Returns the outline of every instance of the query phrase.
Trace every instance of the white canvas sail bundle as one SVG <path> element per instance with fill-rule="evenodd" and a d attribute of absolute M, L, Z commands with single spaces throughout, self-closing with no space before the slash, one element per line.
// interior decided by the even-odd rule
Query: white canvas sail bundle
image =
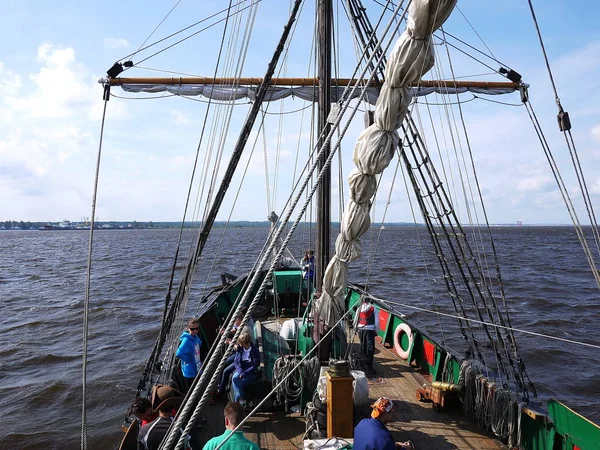
<path fill-rule="evenodd" d="M 350 176 L 350 199 L 342 220 L 340 234 L 336 241 L 336 253 L 329 263 L 324 275 L 321 297 L 315 302 L 320 320 L 332 327 L 344 313 L 344 297 L 348 276 L 348 262 L 359 258 L 361 253 L 360 238 L 370 227 L 371 199 L 375 190 L 375 176 L 383 172 L 392 159 L 400 140 L 397 130 L 403 121 L 411 101 L 411 90 L 406 86 L 417 81 L 434 66 L 433 44 L 430 37 L 446 20 L 456 4 L 456 0 L 413 0 L 410 5 L 407 27 L 394 46 L 385 70 L 385 81 L 376 104 L 373 124 L 364 130 L 355 144 L 354 159 L 357 168 Z"/>

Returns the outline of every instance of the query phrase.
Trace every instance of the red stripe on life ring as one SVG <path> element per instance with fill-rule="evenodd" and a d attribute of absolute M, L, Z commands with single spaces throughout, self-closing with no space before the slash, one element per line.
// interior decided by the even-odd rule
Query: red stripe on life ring
<path fill-rule="evenodd" d="M 405 323 L 400 323 L 396 328 L 394 334 L 394 348 L 399 357 L 405 360 L 407 360 L 409 356 L 409 353 L 413 345 L 413 334 L 411 329 L 409 325 Z M 407 335 L 409 341 L 408 346 L 406 350 L 402 348 L 401 342 L 403 333 Z"/>

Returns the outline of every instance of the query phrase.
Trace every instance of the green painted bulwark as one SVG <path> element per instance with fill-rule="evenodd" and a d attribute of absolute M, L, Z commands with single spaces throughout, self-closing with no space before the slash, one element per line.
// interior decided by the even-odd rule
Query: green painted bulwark
<path fill-rule="evenodd" d="M 554 440 L 554 431 L 552 423 L 540 418 L 534 419 L 525 414 L 522 414 L 521 419 L 521 439 L 523 450 L 553 450 Z"/>
<path fill-rule="evenodd" d="M 556 400 L 550 399 L 548 403 L 548 409 L 549 415 L 553 422 L 556 434 L 552 450 L 557 449 L 573 450 L 577 449 L 582 450 L 596 450 L 600 449 L 600 427 Z"/>

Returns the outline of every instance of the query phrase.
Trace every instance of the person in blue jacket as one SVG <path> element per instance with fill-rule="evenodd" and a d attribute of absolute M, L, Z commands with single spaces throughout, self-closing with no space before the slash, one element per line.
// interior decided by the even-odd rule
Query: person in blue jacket
<path fill-rule="evenodd" d="M 353 450 L 393 450 L 397 449 L 408 450 L 414 450 L 414 446 L 411 441 L 401 442 L 395 442 L 390 432 L 386 426 L 391 420 L 394 406 L 393 401 L 386 397 L 380 397 L 371 407 L 373 410 L 370 418 L 363 419 L 355 428 Z"/>
<path fill-rule="evenodd" d="M 244 387 L 255 381 L 260 370 L 260 354 L 258 349 L 252 341 L 251 337 L 247 332 L 242 332 L 238 339 L 238 344 L 234 356 L 235 373 L 233 374 L 232 383 L 234 391 L 234 401 L 238 402 L 243 405 L 245 404 L 244 393 Z"/>
<path fill-rule="evenodd" d="M 186 329 L 180 337 L 180 343 L 176 353 L 176 355 L 181 361 L 181 365 L 182 373 L 186 384 L 184 394 L 189 389 L 195 378 L 200 372 L 202 365 L 200 354 L 200 349 L 202 342 L 198 336 L 198 334 L 200 327 L 198 318 L 191 318 Z"/>

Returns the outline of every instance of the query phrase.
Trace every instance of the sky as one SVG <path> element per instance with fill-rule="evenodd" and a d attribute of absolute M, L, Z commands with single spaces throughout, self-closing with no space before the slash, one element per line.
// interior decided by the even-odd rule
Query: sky
<path fill-rule="evenodd" d="M 135 51 L 176 4 L 175 8 L 148 42 L 198 21 L 226 7 L 227 1 L 83 1 L 5 0 L 0 21 L 0 220 L 77 221 L 90 216 L 103 108 L 102 88 L 97 81 L 115 61 Z M 101 221 L 181 221 L 200 135 L 204 135 L 188 218 L 197 210 L 196 196 L 207 193 L 211 170 L 202 171 L 202 162 L 214 156 L 205 142 L 223 140 L 224 153 L 219 174 L 223 171 L 249 104 L 240 105 L 224 133 L 225 116 L 203 129 L 206 102 L 173 97 L 141 100 L 139 95 L 135 100 L 112 97 L 108 104 L 103 137 L 96 216 Z M 489 219 L 491 223 L 568 224 L 570 219 L 524 108 L 476 100 L 462 105 L 474 162 Z M 600 5 L 593 1 L 538 1 L 534 3 L 562 105 L 569 113 L 580 160 L 594 207 L 600 197 Z M 498 59 L 518 71 L 531 86 L 529 94 L 583 224 L 588 222 L 567 148 L 556 126 L 556 104 L 526 1 L 485 2 L 462 0 L 444 30 L 482 49 L 484 41 Z M 217 219 L 264 221 L 270 209 L 280 212 L 293 185 L 297 153 L 309 143 L 309 120 L 294 111 L 308 106 L 288 101 L 269 105 L 269 112 L 288 111 L 292 122 L 280 125 L 273 113 L 267 120 L 265 133 L 253 131 L 250 141 L 259 138 L 251 157 L 248 149 L 239 166 L 247 172 L 236 176 Z M 222 23 L 139 65 L 212 77 L 223 31 Z M 242 75 L 261 77 L 285 22 L 288 3 L 282 0 L 261 0 L 252 30 L 240 30 L 252 35 Z M 401 175 L 394 178 L 395 160 L 382 179 L 374 210 L 374 221 L 411 222 L 414 218 Z M 312 33 L 312 2 L 307 0 L 285 66 L 278 70 L 279 76 L 310 77 L 310 44 Z M 350 128 L 342 146 L 343 179 L 352 168 L 352 146 L 363 126 L 360 115 Z M 350 39 L 340 26 L 341 37 L 337 49 L 341 76 L 349 76 L 353 64 L 340 61 L 355 52 Z M 477 75 L 488 70 L 459 55 L 455 58 L 457 76 Z M 339 219 L 338 174 L 333 176 L 333 220 Z M 168 76 L 156 71 L 133 69 L 122 76 Z M 423 120 L 430 151 L 438 153 L 431 129 Z M 492 99 L 510 104 L 519 104 L 518 93 Z M 266 147 L 269 180 L 267 189 L 263 154 Z M 115 87 L 111 92 L 118 97 L 135 97 Z M 235 64 L 223 53 L 222 66 Z M 368 10 L 374 3 L 364 0 Z M 266 204 L 267 190 L 272 204 Z M 133 56 L 136 65 L 142 56 Z"/>

